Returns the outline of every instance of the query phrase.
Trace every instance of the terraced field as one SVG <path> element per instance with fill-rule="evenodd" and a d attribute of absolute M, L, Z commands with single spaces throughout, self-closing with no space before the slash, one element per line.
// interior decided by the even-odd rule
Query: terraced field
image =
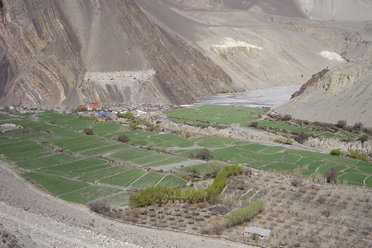
<path fill-rule="evenodd" d="M 351 132 L 350 130 L 340 129 L 336 127 L 329 128 L 320 123 L 311 123 L 298 120 L 286 121 L 279 120 L 268 117 L 262 119 L 262 117 L 268 113 L 266 109 L 249 108 L 229 106 L 211 106 L 205 105 L 198 107 L 167 111 L 163 112 L 169 117 L 169 119 L 177 123 L 182 123 L 197 126 L 224 126 L 232 124 L 240 124 L 241 126 L 264 129 L 270 132 L 280 134 L 289 137 L 293 136 L 290 132 L 304 133 L 316 135 L 321 137 L 334 138 L 351 141 L 356 140 L 364 135 L 368 135 L 369 134 L 361 130 L 356 133 Z"/>
<path fill-rule="evenodd" d="M 17 165 L 22 176 L 42 187 L 47 191 L 65 200 L 84 204 L 101 197 L 107 197 L 109 201 L 120 206 L 125 206 L 129 196 L 128 188 L 141 189 L 159 184 L 176 187 L 186 184 L 185 180 L 170 174 L 147 171 L 143 167 L 153 167 L 186 161 L 186 157 L 157 152 L 121 143 L 113 139 L 103 137 L 119 131 L 121 125 L 107 122 L 94 122 L 94 120 L 83 118 L 78 118 L 72 115 L 62 115 L 51 112 L 34 115 L 19 115 L 11 116 L 1 115 L 0 123 L 13 123 L 28 128 L 0 133 L 0 152 L 5 158 Z M 92 126 L 96 135 L 92 136 L 85 135 L 82 130 L 88 126 Z M 158 143 L 162 142 L 160 137 Z"/>
<path fill-rule="evenodd" d="M 187 166 L 197 169 L 203 175 L 206 167 L 205 163 L 198 160 L 190 160 L 189 155 L 206 148 L 210 150 L 215 160 L 246 165 L 264 170 L 282 171 L 286 173 L 297 173 L 306 176 L 313 176 L 320 175 L 332 168 L 337 169 L 339 182 L 354 185 L 365 185 L 372 188 L 372 163 L 359 161 L 354 159 L 285 148 L 280 146 L 268 146 L 218 137 L 191 137 L 187 139 L 176 135 L 136 130 L 126 130 L 118 124 L 107 122 L 96 122 L 92 119 L 60 114 L 49 112 L 32 115 L 0 115 L 0 123 L 14 123 L 25 128 L 0 134 L 0 152 L 4 158 L 12 162 L 18 166 L 20 174 L 49 192 L 63 199 L 84 204 L 98 198 L 105 197 L 113 204 L 117 206 L 125 206 L 129 196 L 128 188 L 141 189 L 156 185 L 177 187 L 188 183 L 183 179 L 170 173 L 160 172 L 175 169 L 182 173 L 187 173 Z M 247 118 L 262 114 L 262 110 L 248 111 L 238 108 L 234 114 L 229 107 L 223 107 L 221 114 L 214 116 L 203 115 L 205 121 L 215 120 L 220 123 L 226 123 L 229 118 L 236 121 L 243 120 L 242 114 Z M 130 141 L 126 143 L 117 142 L 117 137 L 123 134 L 127 135 Z M 82 130 L 90 126 L 95 131 L 95 135 L 86 135 Z M 200 107 L 204 111 L 216 111 L 210 107 Z M 196 119 L 197 114 L 188 109 Z M 221 116 L 227 113 L 229 117 Z"/>

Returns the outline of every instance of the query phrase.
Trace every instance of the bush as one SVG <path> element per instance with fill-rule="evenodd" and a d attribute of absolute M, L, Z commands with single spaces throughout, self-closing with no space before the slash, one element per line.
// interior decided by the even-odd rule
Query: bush
<path fill-rule="evenodd" d="M 116 117 L 117 116 L 119 118 L 124 118 L 134 121 L 135 119 L 134 115 L 132 114 L 134 113 L 127 112 L 126 113 L 122 114 L 124 113 L 117 113 Z"/>
<path fill-rule="evenodd" d="M 364 130 L 363 130 L 366 134 L 371 135 L 372 135 L 372 128 L 364 128 Z"/>
<path fill-rule="evenodd" d="M 199 203 L 205 201 L 207 197 L 207 193 L 205 190 L 201 189 L 198 190 L 193 188 L 189 188 L 184 191 L 181 192 L 181 200 L 186 201 L 190 203 Z"/>
<path fill-rule="evenodd" d="M 106 213 L 110 211 L 110 207 L 108 203 L 106 198 L 102 198 L 104 199 L 100 199 L 92 201 L 89 203 L 88 204 L 89 209 L 97 213 L 102 214 Z"/>
<path fill-rule="evenodd" d="M 84 131 L 85 134 L 88 135 L 94 135 L 94 132 L 92 128 L 85 128 Z"/>
<path fill-rule="evenodd" d="M 207 149 L 202 149 L 204 150 L 200 150 L 195 157 L 199 159 L 205 160 L 209 160 L 209 159 L 213 158 L 213 156 L 209 150 Z"/>
<path fill-rule="evenodd" d="M 331 168 L 326 172 L 325 172 L 324 176 L 326 180 L 327 183 L 336 183 L 337 179 L 337 170 L 335 168 Z"/>
<path fill-rule="evenodd" d="M 256 128 L 258 127 L 258 122 L 256 121 L 252 121 L 254 122 L 251 122 L 249 126 Z"/>
<path fill-rule="evenodd" d="M 187 168 L 186 171 L 189 176 L 193 178 L 199 178 L 200 176 L 200 172 L 195 168 Z"/>
<path fill-rule="evenodd" d="M 302 181 L 298 178 L 293 178 L 291 182 L 291 185 L 295 187 L 297 187 L 301 185 L 302 185 Z"/>
<path fill-rule="evenodd" d="M 229 165 L 231 166 L 225 166 L 216 176 L 213 182 L 206 190 L 208 194 L 208 198 L 209 200 L 214 199 L 221 193 L 226 185 L 227 181 L 227 178 L 233 175 L 243 174 L 243 168 L 239 166 L 233 165 Z"/>
<path fill-rule="evenodd" d="M 132 122 L 134 123 L 130 123 L 129 126 L 130 129 L 133 130 L 141 129 L 141 127 L 139 127 L 137 122 Z"/>
<path fill-rule="evenodd" d="M 89 110 L 87 108 L 82 106 L 83 107 L 78 107 L 74 110 L 72 111 L 75 112 L 85 112 Z"/>
<path fill-rule="evenodd" d="M 353 150 L 350 150 L 349 157 L 360 160 L 364 161 L 368 161 L 369 159 L 368 154 L 366 153 L 360 153 Z"/>
<path fill-rule="evenodd" d="M 303 144 L 310 136 L 309 134 L 302 132 L 298 134 L 296 135 L 298 136 L 294 137 L 294 140 L 301 144 Z"/>
<path fill-rule="evenodd" d="M 226 220 L 224 219 L 214 219 L 210 221 L 208 226 L 204 227 L 202 227 L 201 232 L 203 234 L 208 234 L 221 235 L 223 232 L 226 226 Z"/>
<path fill-rule="evenodd" d="M 155 130 L 157 127 L 157 125 L 151 123 L 149 120 L 145 119 L 139 119 L 138 122 L 139 123 L 144 125 L 148 127 L 150 130 L 151 131 Z"/>
<path fill-rule="evenodd" d="M 356 131 L 361 131 L 363 128 L 363 124 L 360 122 L 358 122 L 353 125 L 353 129 Z"/>
<path fill-rule="evenodd" d="M 283 144 L 292 145 L 293 143 L 294 142 L 290 139 L 277 138 L 273 141 L 275 142 Z"/>
<path fill-rule="evenodd" d="M 287 114 L 282 117 L 282 121 L 290 121 L 292 118 L 292 116 L 288 114 Z"/>
<path fill-rule="evenodd" d="M 225 187 L 227 178 L 232 175 L 242 174 L 243 170 L 241 167 L 234 165 L 224 167 L 222 171 L 218 173 L 213 183 L 205 190 L 201 189 L 197 190 L 193 188 L 186 189 L 185 191 L 181 191 L 178 189 L 173 189 L 168 187 L 162 186 L 151 187 L 141 191 L 140 193 L 130 195 L 129 202 L 130 206 L 137 207 L 141 207 L 148 206 L 153 204 L 157 204 L 160 206 L 170 201 L 186 201 L 192 203 L 197 203 L 202 202 L 208 199 L 209 201 L 217 199 L 219 195 Z"/>
<path fill-rule="evenodd" d="M 218 172 L 220 172 L 224 166 L 222 163 L 216 162 L 208 162 L 205 169 L 204 177 L 207 178 L 215 178 Z"/>
<path fill-rule="evenodd" d="M 155 187 L 151 187 L 144 190 L 143 190 L 137 194 L 134 194 L 130 195 L 129 202 L 130 206 L 138 207 L 142 207 L 147 206 L 154 204 L 158 204 L 160 206 L 170 201 L 174 201 L 180 198 L 180 194 L 181 194 L 180 190 L 167 187 L 163 186 L 157 186 Z"/>
<path fill-rule="evenodd" d="M 123 134 L 124 135 L 120 135 L 118 138 L 118 141 L 125 143 L 129 142 L 129 137 Z"/>
<path fill-rule="evenodd" d="M 330 154 L 336 156 L 341 156 L 342 152 L 338 149 L 334 149 L 332 150 L 331 150 Z"/>
<path fill-rule="evenodd" d="M 368 136 L 367 135 L 363 135 L 358 139 L 362 144 L 368 140 Z"/>
<path fill-rule="evenodd" d="M 339 120 L 336 125 L 338 127 L 344 129 L 347 127 L 347 122 L 344 120 Z"/>
<path fill-rule="evenodd" d="M 232 212 L 226 217 L 227 221 L 226 223 L 227 227 L 233 227 L 241 224 L 245 222 L 250 221 L 259 213 L 263 211 L 265 207 L 265 202 L 261 200 L 260 200 L 249 203 L 246 207 L 239 209 L 238 209 Z"/>

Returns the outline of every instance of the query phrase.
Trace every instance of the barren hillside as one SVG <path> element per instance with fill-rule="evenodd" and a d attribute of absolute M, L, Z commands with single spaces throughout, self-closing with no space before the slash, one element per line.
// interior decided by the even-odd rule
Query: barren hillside
<path fill-rule="evenodd" d="M 345 54 L 359 47 L 366 36 L 364 31 L 370 29 L 368 23 L 371 4 L 363 0 L 346 1 L 311 1 L 289 0 L 279 2 L 271 0 L 257 1 L 228 0 L 223 1 L 163 0 L 150 1 L 144 0 L 132 1 L 73 0 L 49 1 L 2 0 L 0 30 L 0 91 L 2 104 L 72 106 L 84 102 L 115 103 L 191 103 L 200 97 L 219 93 L 304 83 L 316 72 L 345 62 Z"/>

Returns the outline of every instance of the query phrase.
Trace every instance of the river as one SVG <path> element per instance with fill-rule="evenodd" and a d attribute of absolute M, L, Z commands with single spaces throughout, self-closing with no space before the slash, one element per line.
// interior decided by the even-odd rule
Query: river
<path fill-rule="evenodd" d="M 272 88 L 256 90 L 252 90 L 247 92 L 241 93 L 236 93 L 220 94 L 199 99 L 198 98 L 197 102 L 194 104 L 198 106 L 203 105 L 229 105 L 247 107 L 257 107 L 255 108 L 264 107 L 268 107 L 272 108 L 280 105 L 290 100 L 291 95 L 299 89 L 302 85 L 298 85 L 294 86 L 284 86 Z"/>

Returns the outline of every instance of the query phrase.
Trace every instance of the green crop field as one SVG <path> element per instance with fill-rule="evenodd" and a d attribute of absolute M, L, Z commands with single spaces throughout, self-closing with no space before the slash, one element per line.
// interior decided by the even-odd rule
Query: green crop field
<path fill-rule="evenodd" d="M 127 170 L 119 174 L 100 180 L 101 183 L 108 184 L 116 185 L 126 187 L 128 187 L 135 181 L 145 174 L 146 174 L 145 170 L 137 168 L 134 168 Z"/>
<path fill-rule="evenodd" d="M 204 106 L 165 111 L 164 113 L 174 122 L 197 126 L 223 126 L 233 124 L 239 124 L 243 126 L 266 130 L 267 131 L 283 135 L 290 138 L 294 138 L 296 134 L 290 134 L 293 132 L 302 133 L 306 133 L 310 135 L 316 135 L 321 137 L 334 138 L 342 140 L 356 140 L 366 134 L 368 133 L 362 130 L 356 132 L 352 132 L 349 130 L 339 129 L 333 125 L 331 128 L 327 127 L 320 123 L 310 123 L 305 121 L 295 120 L 285 121 L 269 118 L 261 119 L 262 115 L 267 114 L 267 110 L 263 109 L 228 106 L 210 106 L 206 105 Z"/>
<path fill-rule="evenodd" d="M 205 147 L 210 150 L 214 160 L 247 165 L 264 170 L 297 173 L 307 176 L 322 174 L 332 168 L 337 169 L 339 182 L 354 185 L 363 185 L 372 187 L 372 163 L 344 157 L 338 157 L 320 153 L 291 149 L 281 146 L 270 146 L 235 140 L 230 138 L 194 136 L 189 138 L 181 137 L 175 134 L 168 134 L 138 130 L 126 130 L 118 124 L 107 122 L 95 122 L 89 118 L 79 118 L 73 115 L 58 114 L 54 112 L 23 115 L 0 115 L 0 120 L 4 123 L 14 123 L 26 128 L 0 134 L 0 154 L 3 158 L 16 164 L 21 175 L 51 193 L 65 200 L 85 204 L 94 199 L 105 197 L 115 206 L 123 206 L 127 203 L 129 196 L 128 188 L 142 189 L 155 185 L 177 187 L 187 184 L 185 180 L 170 173 L 150 171 L 154 169 L 174 168 L 180 173 L 187 173 L 187 167 L 180 167 L 184 164 L 199 170 L 204 175 L 206 164 L 198 161 L 189 161 L 190 152 L 196 154 Z M 184 122 L 193 121 L 207 125 L 237 123 L 248 125 L 251 120 L 266 112 L 261 109 L 240 108 L 221 106 L 204 106 L 199 108 L 168 111 L 167 114 Z M 128 143 L 117 142 L 117 136 L 124 134 L 130 138 Z M 87 135 L 82 131 L 89 126 L 93 128 L 95 135 Z M 276 123 L 277 127 L 285 128 L 286 123 Z M 346 131 L 343 135 L 350 135 Z"/>
<path fill-rule="evenodd" d="M 131 187 L 137 188 L 140 189 L 146 189 L 144 188 L 155 186 L 164 176 L 163 174 L 154 172 L 150 172 L 133 183 L 132 183 Z"/>
<path fill-rule="evenodd" d="M 201 125 L 226 124 L 239 123 L 243 125 L 249 125 L 253 121 L 258 118 L 258 116 L 266 113 L 266 111 L 262 109 L 225 106 L 202 106 L 197 108 L 190 108 L 178 110 L 165 111 L 164 113 L 168 115 L 172 120 L 176 120 L 181 123 L 189 123 L 193 125 Z"/>
<path fill-rule="evenodd" d="M 139 160 L 138 166 L 143 166 L 154 163 L 165 164 L 186 160 L 184 157 L 161 153 L 133 146 L 116 141 L 115 136 L 119 132 L 120 124 L 102 122 L 94 123 L 90 118 L 79 118 L 73 115 L 65 115 L 52 112 L 46 112 L 40 114 L 18 115 L 14 116 L 2 115 L 3 123 L 13 123 L 28 128 L 0 134 L 0 153 L 6 159 L 15 163 L 19 166 L 21 175 L 51 193 L 65 200 L 84 204 L 101 197 L 106 197 L 116 205 L 123 206 L 127 203 L 130 193 L 123 187 L 128 187 L 141 189 L 150 186 L 155 185 L 166 178 L 162 185 L 177 187 L 186 183 L 184 180 L 170 174 L 152 172 L 148 173 L 143 169 L 135 169 L 122 165 L 113 165 L 108 162 L 114 159 L 116 164 Z M 160 138 L 156 142 L 165 144 L 168 138 L 170 143 L 176 141 L 183 147 L 193 143 L 176 136 L 168 136 L 155 133 L 149 133 Z M 85 135 L 83 129 L 89 126 L 93 127 L 95 135 L 91 136 Z M 140 132 L 138 140 L 144 139 L 145 135 Z"/>

